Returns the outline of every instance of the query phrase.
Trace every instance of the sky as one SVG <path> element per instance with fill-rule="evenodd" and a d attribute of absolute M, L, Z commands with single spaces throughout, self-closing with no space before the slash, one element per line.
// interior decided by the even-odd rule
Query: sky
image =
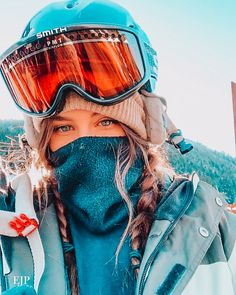
<path fill-rule="evenodd" d="M 235 16 L 236 6 L 236 0 L 197 0 L 135 0 L 114 0 L 118 3 L 127 8 L 149 37 L 153 46 L 158 53 L 159 67 L 159 77 L 155 93 L 166 98 L 168 102 L 168 114 L 178 127 L 182 130 L 185 137 L 201 143 L 214 150 L 220 151 L 235 156 L 235 145 L 231 85 L 231 81 L 236 81 L 236 41 L 235 34 L 236 20 Z M 31 17 L 43 7 L 48 4 L 54 2 L 49 0 L 12 0 L 1 3 L 0 18 L 0 32 L 1 36 L 0 49 L 1 53 L 18 40 L 25 26 Z M 17 119 L 22 118 L 22 114 L 16 108 L 1 78 L 0 79 L 0 119 L 10 118 Z"/>

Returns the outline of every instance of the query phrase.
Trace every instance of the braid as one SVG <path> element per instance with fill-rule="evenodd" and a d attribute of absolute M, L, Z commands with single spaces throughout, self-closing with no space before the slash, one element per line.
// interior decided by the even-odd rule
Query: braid
<path fill-rule="evenodd" d="M 55 199 L 55 202 L 58 219 L 60 231 L 62 238 L 63 241 L 65 242 L 69 242 L 69 240 L 67 232 L 67 221 L 65 217 L 65 211 L 64 206 L 61 200 L 60 195 L 57 189 L 57 185 L 56 182 L 53 181 L 52 184 L 54 185 L 52 186 Z"/>
<path fill-rule="evenodd" d="M 65 209 L 59 194 L 57 186 L 57 183 L 55 179 L 51 179 L 51 182 L 54 195 L 55 199 L 55 208 L 56 208 L 60 231 L 63 242 L 69 243 L 70 242 L 70 238 L 68 232 L 68 226 L 67 221 L 65 215 Z M 69 280 L 70 280 L 71 291 L 72 295 L 76 295 L 79 294 L 79 287 L 77 277 L 77 270 L 75 256 L 73 251 L 69 251 L 69 252 L 64 253 L 65 261 L 67 267 Z"/>
<path fill-rule="evenodd" d="M 123 161 L 127 163 L 123 173 L 129 169 L 132 164 L 134 159 L 137 155 L 137 148 L 141 151 L 144 162 L 144 169 L 141 182 L 141 195 L 137 204 L 137 208 L 133 219 L 129 221 L 126 229 L 121 239 L 117 252 L 121 247 L 128 231 L 131 239 L 131 244 L 132 250 L 130 254 L 131 264 L 137 278 L 142 257 L 148 237 L 153 221 L 154 213 L 159 199 L 161 195 L 161 190 L 165 181 L 165 174 L 168 173 L 174 174 L 174 170 L 170 165 L 166 156 L 165 149 L 155 145 L 151 145 L 141 138 L 127 126 L 121 123 L 120 124 L 124 130 L 129 141 L 128 151 L 125 152 L 126 159 Z M 124 180 L 124 177 L 120 179 Z M 126 198 L 124 198 L 127 203 Z"/>
<path fill-rule="evenodd" d="M 134 219 L 132 223 L 131 238 L 131 242 L 133 253 L 135 253 L 131 259 L 131 263 L 133 268 L 135 271 L 136 278 L 138 276 L 139 268 L 142 257 L 142 252 L 146 244 L 147 240 L 153 221 L 153 215 L 157 204 L 157 200 L 159 196 L 158 179 L 160 179 L 157 174 L 156 168 L 159 163 L 157 155 L 152 149 L 148 149 L 147 153 L 148 157 L 148 165 L 146 165 L 143 174 L 143 180 L 141 189 L 142 193 L 137 205 L 137 215 Z"/>

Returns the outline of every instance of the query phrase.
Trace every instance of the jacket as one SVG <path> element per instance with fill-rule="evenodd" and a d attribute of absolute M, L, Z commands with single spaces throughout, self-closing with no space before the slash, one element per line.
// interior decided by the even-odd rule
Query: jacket
<path fill-rule="evenodd" d="M 200 180 L 194 172 L 190 177 L 178 177 L 174 179 L 165 191 L 154 215 L 154 220 L 148 238 L 141 264 L 134 295 L 163 295 L 174 294 L 193 295 L 197 294 L 206 295 L 212 294 L 216 295 L 225 294 L 229 295 L 236 294 L 236 216 L 225 209 L 226 203 L 222 194 L 208 184 Z M 55 294 L 60 295 L 70 294 L 66 270 L 64 265 L 63 252 L 63 247 L 60 237 L 54 205 L 51 203 L 40 223 L 39 234 L 44 252 L 45 268 L 43 273 L 39 279 L 38 294 L 43 295 Z M 3 290 L 26 284 L 35 286 L 35 264 L 37 259 L 32 258 L 31 245 L 24 237 L 10 238 L 2 235 L 1 240 L 2 263 L 3 273 L 1 281 Z M 24 256 L 24 264 L 20 258 Z"/>

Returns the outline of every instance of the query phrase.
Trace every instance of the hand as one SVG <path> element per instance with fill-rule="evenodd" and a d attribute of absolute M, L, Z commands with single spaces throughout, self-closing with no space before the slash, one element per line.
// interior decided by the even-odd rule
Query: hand
<path fill-rule="evenodd" d="M 33 208 L 31 183 L 28 174 L 22 174 L 18 176 L 13 179 L 11 184 L 12 188 L 7 185 L 6 175 L 5 175 L 4 171 L 0 170 L 0 235 L 11 236 L 9 237 L 25 236 L 29 235 L 33 231 L 38 228 L 38 221 Z M 18 198 L 14 199 L 14 194 L 18 194 Z M 14 207 L 9 203 L 14 202 Z M 15 206 L 16 212 L 12 212 L 14 208 Z"/>

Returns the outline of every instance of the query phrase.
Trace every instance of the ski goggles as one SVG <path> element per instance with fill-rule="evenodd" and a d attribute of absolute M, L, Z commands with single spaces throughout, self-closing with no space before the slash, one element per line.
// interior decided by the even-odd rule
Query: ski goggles
<path fill-rule="evenodd" d="M 104 105 L 110 105 L 121 101 L 130 96 L 147 82 L 149 76 L 147 71 L 142 53 L 144 49 L 138 37 L 132 31 L 108 28 L 66 28 L 56 29 L 42 32 L 24 42 L 23 40 L 8 50 L 1 58 L 0 69 L 6 84 L 17 106 L 27 114 L 43 117 L 49 116 L 55 113 L 66 89 L 71 88 L 78 92 L 82 97 L 89 101 Z"/>

